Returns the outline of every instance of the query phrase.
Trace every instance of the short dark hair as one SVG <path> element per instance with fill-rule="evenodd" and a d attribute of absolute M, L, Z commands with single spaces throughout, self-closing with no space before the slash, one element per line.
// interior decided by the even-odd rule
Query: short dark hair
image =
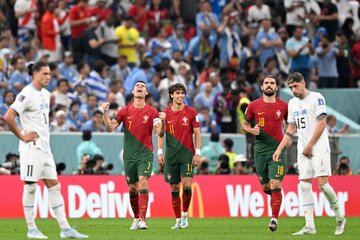
<path fill-rule="evenodd" d="M 292 73 L 288 76 L 287 83 L 290 84 L 296 82 L 298 83 L 305 80 L 302 74 L 298 72 L 294 72 Z"/>
<path fill-rule="evenodd" d="M 273 75 L 266 75 L 263 79 L 261 83 L 262 86 L 264 82 L 264 81 L 266 78 L 270 78 L 275 80 L 277 87 L 279 85 L 279 81 L 277 76 Z"/>
<path fill-rule="evenodd" d="M 67 79 L 63 78 L 59 80 L 58 79 L 57 86 L 58 88 L 62 82 L 65 82 L 69 88 L 69 85 L 70 87 L 69 82 Z"/>
<path fill-rule="evenodd" d="M 224 144 L 227 148 L 232 149 L 232 148 L 234 144 L 233 140 L 229 138 L 228 138 L 224 140 Z"/>
<path fill-rule="evenodd" d="M 28 74 L 31 76 L 33 76 L 34 72 L 38 72 L 40 71 L 42 67 L 49 67 L 49 64 L 43 61 L 39 61 L 35 63 L 30 63 L 27 68 L 28 68 Z"/>
<path fill-rule="evenodd" d="M 91 130 L 84 130 L 82 134 L 82 138 L 84 141 L 88 141 L 91 140 L 92 136 L 92 134 Z"/>
<path fill-rule="evenodd" d="M 219 142 L 220 138 L 220 137 L 219 133 L 211 133 L 210 137 L 210 141 L 215 142 Z"/>
<path fill-rule="evenodd" d="M 171 94 L 175 93 L 174 92 L 179 90 L 184 92 L 185 95 L 186 93 L 186 89 L 184 85 L 179 83 L 177 83 L 172 85 L 169 87 L 169 91 L 168 89 L 170 99 L 172 100 Z"/>

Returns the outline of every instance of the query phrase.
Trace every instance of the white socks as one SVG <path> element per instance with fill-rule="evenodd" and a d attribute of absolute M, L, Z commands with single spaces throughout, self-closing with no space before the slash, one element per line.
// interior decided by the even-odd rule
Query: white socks
<path fill-rule="evenodd" d="M 60 184 L 58 184 L 50 188 L 48 188 L 49 198 L 49 202 L 50 206 L 54 212 L 55 215 L 59 225 L 61 229 L 66 229 L 71 228 L 66 218 L 65 208 L 64 205 L 64 201 L 60 191 Z"/>
<path fill-rule="evenodd" d="M 24 187 L 23 192 L 22 201 L 24 212 L 26 222 L 29 230 L 32 229 L 37 228 L 36 223 L 35 225 L 34 205 L 35 193 L 37 184 L 35 183 L 33 184 L 25 184 Z"/>
<path fill-rule="evenodd" d="M 314 198 L 312 188 L 312 183 L 304 182 L 305 181 L 300 181 L 300 186 L 302 194 L 304 211 L 306 223 L 306 227 L 312 228 L 314 229 L 315 228 L 314 219 Z"/>
<path fill-rule="evenodd" d="M 344 217 L 340 210 L 336 195 L 334 190 L 329 183 L 327 183 L 321 186 L 320 187 L 321 190 L 325 195 L 330 204 L 331 208 L 335 213 L 336 220 L 339 221 L 343 220 Z"/>

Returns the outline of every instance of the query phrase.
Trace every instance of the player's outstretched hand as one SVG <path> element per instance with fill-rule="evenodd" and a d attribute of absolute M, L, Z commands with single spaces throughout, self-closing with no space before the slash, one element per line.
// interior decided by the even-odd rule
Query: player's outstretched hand
<path fill-rule="evenodd" d="M 253 129 L 253 135 L 259 135 L 260 133 L 260 129 L 259 124 L 256 124 Z"/>
<path fill-rule="evenodd" d="M 102 106 L 104 113 L 107 113 L 109 109 L 110 103 L 108 102 L 104 102 L 102 105 Z"/>
<path fill-rule="evenodd" d="M 164 159 L 163 154 L 159 154 L 158 157 L 158 163 L 160 166 L 164 166 Z"/>
<path fill-rule="evenodd" d="M 39 136 L 37 132 L 33 131 L 31 132 L 29 132 L 22 134 L 21 140 L 25 142 L 28 142 L 33 141 L 39 138 Z"/>
<path fill-rule="evenodd" d="M 280 158 L 281 151 L 277 150 L 276 150 L 273 155 L 273 160 L 276 162 L 280 161 L 279 160 L 279 156 Z"/>
<path fill-rule="evenodd" d="M 193 167 L 194 165 L 195 167 L 199 165 L 200 163 L 200 155 L 196 154 L 195 154 L 192 160 Z"/>
<path fill-rule="evenodd" d="M 166 113 L 164 112 L 159 112 L 159 117 L 161 121 L 164 121 L 166 118 Z"/>

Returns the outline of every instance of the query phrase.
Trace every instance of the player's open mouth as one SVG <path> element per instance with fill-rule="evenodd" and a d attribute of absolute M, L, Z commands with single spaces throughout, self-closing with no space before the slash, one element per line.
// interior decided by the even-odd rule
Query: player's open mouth
<path fill-rule="evenodd" d="M 138 93 L 142 93 L 142 90 L 140 89 L 137 90 Z"/>

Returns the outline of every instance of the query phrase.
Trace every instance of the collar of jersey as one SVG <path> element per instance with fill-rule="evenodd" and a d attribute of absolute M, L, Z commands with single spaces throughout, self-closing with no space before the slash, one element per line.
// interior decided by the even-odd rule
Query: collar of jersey
<path fill-rule="evenodd" d="M 42 91 L 40 90 L 38 90 L 33 84 L 32 82 L 30 85 L 35 91 L 40 92 Z"/>

